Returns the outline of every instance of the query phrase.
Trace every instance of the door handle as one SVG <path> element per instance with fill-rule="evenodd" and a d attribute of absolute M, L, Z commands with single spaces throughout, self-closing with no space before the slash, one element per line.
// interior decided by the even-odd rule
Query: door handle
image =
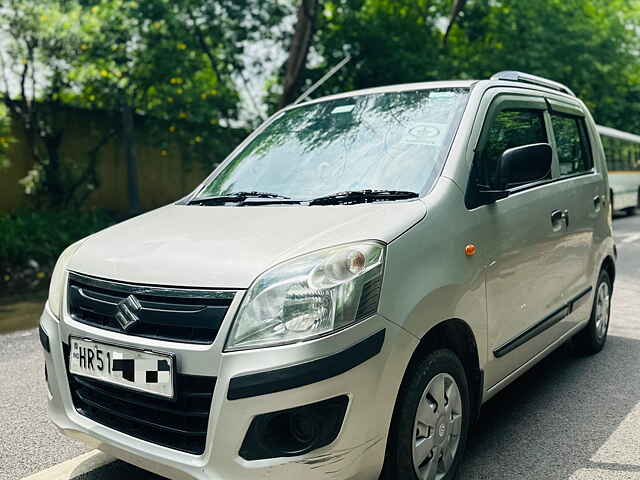
<path fill-rule="evenodd" d="M 598 195 L 593 198 L 595 212 L 599 212 L 604 203 L 605 200 L 604 200 L 603 196 Z"/>
<path fill-rule="evenodd" d="M 564 222 L 567 228 L 569 224 L 569 217 L 568 210 L 554 210 L 551 214 L 551 222 L 553 231 L 556 232 L 560 231 L 562 228 L 562 223 Z"/>

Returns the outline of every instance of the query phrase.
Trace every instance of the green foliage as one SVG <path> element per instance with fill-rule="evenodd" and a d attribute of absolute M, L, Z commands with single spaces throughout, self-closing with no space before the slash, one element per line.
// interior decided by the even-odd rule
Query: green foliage
<path fill-rule="evenodd" d="M 227 128 L 238 116 L 239 95 L 236 86 L 244 46 L 264 34 L 264 25 L 273 25 L 283 17 L 279 2 L 262 3 L 258 0 L 158 0 L 140 2 L 125 0 L 6 0 L 0 10 L 0 35 L 3 39 L 0 67 L 2 71 L 4 101 L 25 127 L 34 165 L 21 182 L 26 192 L 36 199 L 38 205 L 63 206 L 82 203 L 99 180 L 97 176 L 99 152 L 109 138 L 119 134 L 120 140 L 131 145 L 134 137 L 145 138 L 165 155 L 174 154 L 199 159 L 207 165 L 215 165 L 233 145 L 237 131 L 227 132 Z M 138 115 L 133 129 L 116 129 L 95 133 L 95 146 L 90 146 L 85 155 L 74 158 L 64 158 L 60 149 L 64 134 L 61 116 L 68 105 L 114 113 L 125 109 Z"/>
<path fill-rule="evenodd" d="M 444 57 L 443 32 L 438 22 L 446 19 L 452 3 L 448 0 L 333 0 L 325 3 L 324 17 L 320 22 L 317 49 L 325 58 L 330 59 L 329 64 L 335 64 L 348 53 L 355 59 L 327 86 L 334 90 L 339 83 L 347 82 L 357 89 L 365 85 L 374 86 L 442 78 L 442 61 Z"/>
<path fill-rule="evenodd" d="M 51 266 L 63 250 L 72 243 L 84 237 L 102 229 L 114 223 L 114 219 L 106 213 L 101 211 L 53 210 L 42 211 L 36 210 L 26 210 L 8 214 L 0 214 L 0 271 L 9 270 L 13 267 L 19 267 L 25 265 L 29 260 L 34 260 L 42 266 Z"/>
<path fill-rule="evenodd" d="M 320 93 L 326 93 L 389 84 L 457 78 L 485 78 L 500 70 L 520 70 L 554 79 L 568 84 L 591 108 L 597 121 L 626 130 L 640 130 L 640 73 L 639 40 L 640 2 L 636 0 L 523 0 L 503 1 L 468 0 L 445 45 L 444 33 L 452 2 L 448 0 L 327 0 L 319 23 L 314 50 L 325 60 L 308 72 L 307 86 L 348 53 L 354 57 L 351 63 L 325 85 Z"/>
<path fill-rule="evenodd" d="M 42 0 L 36 2 L 21 0 L 7 0 L 0 9 L 0 36 L 3 40 L 3 48 L 0 52 L 0 66 L 2 77 L 2 90 L 0 94 L 13 119 L 25 133 L 26 146 L 34 166 L 21 181 L 26 193 L 33 196 L 37 204 L 56 206 L 69 204 L 76 193 L 82 190 L 77 187 L 93 166 L 84 159 L 61 158 L 60 149 L 64 132 L 61 104 L 63 95 L 74 88 L 69 82 L 68 76 L 72 68 L 72 60 L 80 50 L 80 46 L 92 36 L 89 27 L 93 23 L 76 1 Z"/>
<path fill-rule="evenodd" d="M 27 0 L 8 0 L 0 11 L 0 30 L 4 35 L 2 62 L 5 75 L 12 75 L 18 82 L 19 95 L 31 98 L 38 94 L 45 95 L 51 92 L 49 88 L 64 83 L 64 77 L 70 67 L 66 61 L 74 56 L 83 42 L 87 41 L 91 32 L 85 27 L 92 23 L 76 1 L 42 0 L 35 1 Z M 31 78 L 37 67 L 39 78 Z M 37 92 L 27 90 L 34 87 L 43 91 Z"/>
<path fill-rule="evenodd" d="M 510 2 L 500 2 L 490 7 L 480 1 L 470 1 L 465 12 L 452 36 L 450 53 L 453 59 L 450 73 L 457 76 L 482 78 L 504 69 L 520 70 L 554 79 L 570 86 L 590 107 L 597 122 L 628 130 L 640 130 L 640 66 L 638 30 L 640 26 L 640 3 L 636 0 L 517 0 Z"/>
<path fill-rule="evenodd" d="M 0 170 L 9 166 L 9 161 L 8 154 L 10 146 L 15 140 L 11 134 L 11 120 L 7 108 L 2 104 L 0 104 Z"/>
<path fill-rule="evenodd" d="M 245 43 L 258 35 L 262 24 L 272 22 L 278 17 L 277 3 L 268 2 L 264 7 L 256 0 L 227 1 L 163 0 L 144 2 L 116 0 L 86 1 L 86 7 L 96 22 L 91 27 L 91 41 L 82 45 L 69 78 L 78 86 L 81 94 L 70 100 L 87 107 L 117 110 L 126 102 L 138 113 L 159 122 L 144 122 L 157 144 L 166 152 L 171 145 L 178 144 L 182 153 L 199 159 L 209 165 L 220 160 L 220 151 L 226 153 L 230 145 L 223 144 L 219 132 L 238 116 L 239 96 L 233 76 L 237 71 Z"/>

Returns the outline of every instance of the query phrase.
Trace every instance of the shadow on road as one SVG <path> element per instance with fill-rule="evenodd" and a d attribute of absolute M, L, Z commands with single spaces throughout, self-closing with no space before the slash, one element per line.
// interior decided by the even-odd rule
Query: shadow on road
<path fill-rule="evenodd" d="M 162 480 L 165 478 L 153 474 L 133 466 L 120 461 L 116 461 L 95 470 L 74 477 L 70 480 Z"/>
<path fill-rule="evenodd" d="M 640 401 L 640 341 L 624 337 L 610 336 L 604 351 L 593 357 L 577 358 L 572 355 L 568 346 L 561 347 L 485 405 L 480 419 L 471 435 L 466 458 L 460 476 L 460 480 L 481 479 L 568 479 L 579 469 L 613 470 L 621 473 L 640 472 L 640 463 L 636 457 L 636 464 L 599 462 L 592 459 Z"/>
<path fill-rule="evenodd" d="M 609 478 L 640 478 L 640 464 L 594 461 L 596 454 L 640 401 L 640 341 L 624 337 L 610 336 L 605 351 L 593 357 L 576 358 L 566 346 L 556 351 L 485 405 L 482 414 L 471 435 L 467 453 L 459 480 L 542 479 L 567 480 L 582 468 L 609 471 L 628 476 L 613 476 Z M 75 477 L 75 480 L 112 480 L 119 478 L 146 480 L 162 480 L 159 477 L 122 462 L 114 462 L 95 471 Z"/>

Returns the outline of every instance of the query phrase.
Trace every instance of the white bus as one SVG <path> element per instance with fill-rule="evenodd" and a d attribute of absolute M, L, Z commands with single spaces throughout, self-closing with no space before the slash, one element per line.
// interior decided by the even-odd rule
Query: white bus
<path fill-rule="evenodd" d="M 598 126 L 606 157 L 609 175 L 610 191 L 612 210 L 623 211 L 630 215 L 634 214 L 636 210 L 640 205 L 640 136 L 603 126 Z"/>

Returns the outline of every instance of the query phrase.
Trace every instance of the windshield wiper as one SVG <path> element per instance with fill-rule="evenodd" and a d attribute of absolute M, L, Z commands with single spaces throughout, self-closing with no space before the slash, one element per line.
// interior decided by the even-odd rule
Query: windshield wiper
<path fill-rule="evenodd" d="M 228 194 L 195 198 L 189 201 L 189 205 L 223 205 L 227 203 L 253 204 L 284 203 L 301 203 L 297 200 L 294 200 L 289 197 L 273 193 L 253 191 L 243 191 L 239 192 L 233 192 Z"/>
<path fill-rule="evenodd" d="M 316 198 L 309 202 L 310 205 L 350 204 L 361 203 L 366 203 L 380 201 L 389 201 L 416 198 L 420 195 L 416 192 L 408 191 L 384 190 L 376 190 L 366 189 L 364 190 L 358 190 L 341 192 Z"/>

